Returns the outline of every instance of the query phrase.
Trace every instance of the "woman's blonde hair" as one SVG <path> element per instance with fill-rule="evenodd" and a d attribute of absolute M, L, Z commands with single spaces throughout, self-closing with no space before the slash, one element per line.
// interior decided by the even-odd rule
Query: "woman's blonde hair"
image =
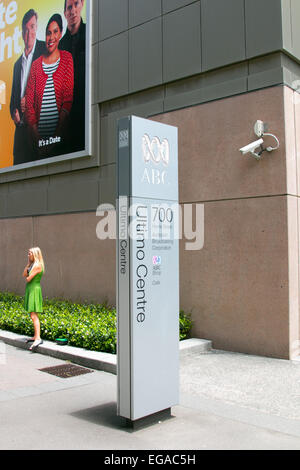
<path fill-rule="evenodd" d="M 39 247 L 34 247 L 29 249 L 32 253 L 34 258 L 33 266 L 32 267 L 41 265 L 42 268 L 44 272 L 45 268 L 45 267 L 43 258 L 41 250 Z"/>

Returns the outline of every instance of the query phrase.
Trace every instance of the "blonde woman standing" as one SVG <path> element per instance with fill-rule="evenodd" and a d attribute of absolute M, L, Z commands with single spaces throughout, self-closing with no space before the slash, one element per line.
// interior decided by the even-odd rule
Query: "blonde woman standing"
<path fill-rule="evenodd" d="M 43 302 L 40 281 L 45 270 L 43 258 L 41 251 L 39 247 L 35 247 L 28 250 L 28 262 L 23 271 L 23 277 L 25 277 L 27 283 L 25 293 L 24 308 L 30 314 L 34 327 L 34 337 L 28 340 L 27 342 L 33 341 L 33 343 L 29 349 L 32 350 L 43 343 L 40 337 L 40 323 L 38 313 L 43 313 Z"/>

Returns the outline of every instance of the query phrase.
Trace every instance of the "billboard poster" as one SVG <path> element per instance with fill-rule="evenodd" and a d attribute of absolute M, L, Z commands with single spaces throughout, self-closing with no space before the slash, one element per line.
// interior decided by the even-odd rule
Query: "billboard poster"
<path fill-rule="evenodd" d="M 89 57 L 91 45 L 89 13 L 91 0 L 2 0 L 0 6 L 0 173 L 10 169 L 27 168 L 34 165 L 89 155 L 90 89 Z"/>

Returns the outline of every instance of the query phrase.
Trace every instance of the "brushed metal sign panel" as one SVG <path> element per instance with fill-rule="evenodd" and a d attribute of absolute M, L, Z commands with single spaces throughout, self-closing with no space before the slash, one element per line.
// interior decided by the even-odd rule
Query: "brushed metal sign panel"
<path fill-rule="evenodd" d="M 118 133 L 117 185 L 118 238 L 117 243 L 117 301 L 118 323 L 118 414 L 131 420 L 136 420 L 178 404 L 179 400 L 179 252 L 178 243 L 178 158 L 177 128 L 133 116 L 119 120 Z"/>

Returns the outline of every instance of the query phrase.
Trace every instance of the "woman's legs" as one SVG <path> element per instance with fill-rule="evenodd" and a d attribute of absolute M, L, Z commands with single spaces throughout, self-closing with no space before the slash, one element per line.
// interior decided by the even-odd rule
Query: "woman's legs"
<path fill-rule="evenodd" d="M 33 312 L 30 313 L 30 314 L 34 327 L 34 340 L 39 340 L 40 338 L 40 323 L 39 318 L 37 313 Z"/>

